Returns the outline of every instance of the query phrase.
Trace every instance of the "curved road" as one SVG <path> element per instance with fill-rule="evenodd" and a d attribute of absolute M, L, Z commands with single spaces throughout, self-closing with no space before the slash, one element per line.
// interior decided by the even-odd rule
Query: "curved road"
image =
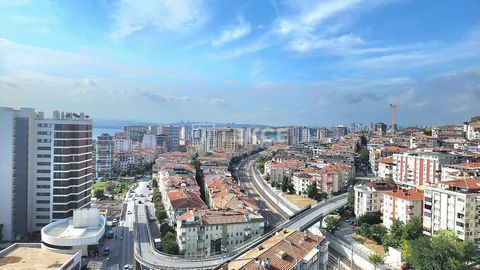
<path fill-rule="evenodd" d="M 163 254 L 156 250 L 153 244 L 148 224 L 148 217 L 145 205 L 139 205 L 135 207 L 134 216 L 134 258 L 143 265 L 152 269 L 211 269 L 218 266 L 224 262 L 235 258 L 246 252 L 264 240 L 283 228 L 304 229 L 313 225 L 312 221 L 317 221 L 324 215 L 331 212 L 347 203 L 347 194 L 343 194 L 325 202 L 321 203 L 294 217 L 290 220 L 282 221 L 285 219 L 280 215 L 270 210 L 268 206 L 262 198 L 255 196 L 255 188 L 249 180 L 248 172 L 253 164 L 254 157 L 250 157 L 238 164 L 242 172 L 239 172 L 239 177 L 240 185 L 252 193 L 260 208 L 263 216 L 272 224 L 277 225 L 275 229 L 247 244 L 243 246 L 233 253 L 228 253 L 221 256 L 211 256 L 203 258 L 195 258 L 180 256 Z M 135 202 L 128 202 L 133 204 Z"/>

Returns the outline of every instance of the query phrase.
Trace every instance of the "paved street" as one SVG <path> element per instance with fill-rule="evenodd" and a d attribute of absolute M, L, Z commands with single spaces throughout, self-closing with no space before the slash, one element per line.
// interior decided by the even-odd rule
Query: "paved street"
<path fill-rule="evenodd" d="M 133 257 L 133 233 L 134 223 L 133 214 L 135 202 L 141 201 L 144 204 L 150 197 L 150 191 L 147 186 L 150 181 L 146 177 L 141 179 L 137 180 L 137 184 L 133 189 L 134 192 L 127 192 L 121 217 L 118 226 L 112 228 L 114 235 L 114 239 L 106 239 L 103 246 L 109 246 L 111 249 L 111 254 L 104 262 L 104 269 L 111 270 L 123 269 L 124 265 L 129 264 L 135 267 L 135 261 Z"/>

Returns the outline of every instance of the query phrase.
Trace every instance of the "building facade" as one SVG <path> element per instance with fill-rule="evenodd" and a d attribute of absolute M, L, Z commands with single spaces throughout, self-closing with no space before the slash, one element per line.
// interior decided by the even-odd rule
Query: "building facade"
<path fill-rule="evenodd" d="M 97 137 L 96 143 L 96 147 L 95 164 L 96 167 L 95 174 L 96 179 L 101 178 L 105 178 L 107 179 L 112 177 L 112 167 L 113 145 L 113 137 L 107 134 L 103 134 Z"/>
<path fill-rule="evenodd" d="M 480 246 L 480 220 L 479 216 L 480 210 L 480 178 L 466 179 L 443 182 L 435 186 L 426 186 L 424 194 L 423 223 L 424 233 L 431 236 L 435 235 L 440 230 L 448 230 L 454 232 L 459 239 L 464 240 L 468 240 L 474 242 Z"/>
<path fill-rule="evenodd" d="M 386 191 L 384 194 L 382 209 L 383 215 L 383 225 L 389 229 L 393 223 L 393 221 L 397 219 L 405 224 L 411 221 L 415 217 L 422 219 L 423 201 L 423 193 L 415 189 L 405 190 L 401 190 Z"/>

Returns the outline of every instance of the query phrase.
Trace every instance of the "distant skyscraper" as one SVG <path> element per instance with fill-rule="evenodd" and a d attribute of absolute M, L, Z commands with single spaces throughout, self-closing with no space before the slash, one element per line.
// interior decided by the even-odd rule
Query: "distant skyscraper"
<path fill-rule="evenodd" d="M 178 149 L 180 137 L 180 128 L 177 126 L 173 126 L 163 125 L 159 127 L 159 134 L 167 135 L 168 137 L 168 151 L 175 151 Z"/>
<path fill-rule="evenodd" d="M 39 231 L 43 226 L 54 220 L 71 216 L 75 208 L 89 207 L 91 195 L 93 150 L 92 137 L 92 123 L 82 114 L 54 112 L 53 119 L 45 119 L 43 113 L 37 113 L 32 109 L 14 110 L 10 108 L 0 108 L 0 118 L 2 125 L 0 132 L 0 178 L 2 180 L 2 188 L 0 192 L 0 221 L 3 225 L 3 231 L 4 239 L 13 240 L 29 232 Z"/>
<path fill-rule="evenodd" d="M 379 135 L 382 136 L 386 134 L 387 129 L 387 125 L 383 123 L 379 122 L 381 123 L 376 123 L 374 126 L 374 132 Z"/>
<path fill-rule="evenodd" d="M 326 128 L 321 128 L 317 129 L 317 140 L 320 140 L 328 138 L 328 136 L 329 130 Z"/>
<path fill-rule="evenodd" d="M 97 137 L 96 146 L 96 160 L 95 164 L 96 168 L 95 173 L 96 171 L 96 179 L 101 177 L 106 178 L 110 178 L 112 175 L 112 153 L 114 148 L 113 145 L 113 140 L 111 136 L 107 134 L 103 134 Z"/>
<path fill-rule="evenodd" d="M 287 140 L 289 145 L 291 145 L 310 141 L 310 128 L 308 127 L 290 126 L 289 128 L 288 126 L 287 136 Z"/>
<path fill-rule="evenodd" d="M 348 129 L 347 127 L 342 125 L 338 125 L 333 128 L 334 133 L 334 137 L 337 138 L 343 137 L 344 136 L 348 133 Z"/>

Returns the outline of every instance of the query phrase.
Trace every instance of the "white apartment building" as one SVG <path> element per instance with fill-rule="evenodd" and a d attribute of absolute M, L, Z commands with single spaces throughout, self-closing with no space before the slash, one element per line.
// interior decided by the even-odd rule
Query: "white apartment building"
<path fill-rule="evenodd" d="M 383 204 L 382 208 L 383 216 L 383 225 L 389 229 L 395 219 L 401 220 L 404 224 L 410 222 L 414 216 L 415 217 L 422 218 L 423 202 L 423 193 L 415 189 L 411 189 L 409 190 L 398 190 L 388 191 L 384 192 Z"/>
<path fill-rule="evenodd" d="M 244 244 L 244 242 L 260 237 L 264 232 L 264 219 L 260 214 L 244 213 L 236 211 L 214 210 L 191 210 L 177 217 L 176 224 L 176 228 L 177 242 L 179 245 L 180 252 L 188 256 L 197 255 L 201 255 L 203 250 L 204 255 L 212 255 L 230 251 Z"/>
<path fill-rule="evenodd" d="M 2 126 L 0 130 L 0 179 L 2 184 L 2 188 L 0 192 L 0 222 L 2 229 L 3 240 L 14 240 L 33 230 L 34 216 L 34 206 L 33 195 L 35 191 L 35 145 L 36 141 L 35 124 L 34 120 L 36 115 L 33 109 L 25 109 L 15 110 L 11 108 L 0 107 L 0 122 Z M 50 178 L 44 185 L 50 187 Z M 45 207 L 49 210 L 50 206 Z"/>
<path fill-rule="evenodd" d="M 422 152 L 420 153 L 412 153 L 394 154 L 393 159 L 396 166 L 393 174 L 393 178 L 395 182 L 415 187 L 421 186 L 425 184 L 435 184 L 440 181 L 441 171 L 441 166 L 462 163 L 467 159 L 463 156 L 436 152 Z"/>
<path fill-rule="evenodd" d="M 95 172 L 95 176 L 97 179 L 102 177 L 107 179 L 112 177 L 112 167 L 113 145 L 113 141 L 112 136 L 107 134 L 103 134 L 97 137 L 96 144 L 95 166 L 96 166 Z"/>
<path fill-rule="evenodd" d="M 156 142 L 157 142 L 155 133 L 148 132 L 143 135 L 141 146 L 142 149 L 151 149 L 155 150 L 156 146 Z"/>
<path fill-rule="evenodd" d="M 472 241 L 480 246 L 480 178 L 474 179 L 467 179 L 442 182 L 435 186 L 425 186 L 423 216 L 423 221 L 424 233 L 431 236 L 440 230 L 448 230 L 454 232 L 459 239 Z"/>
<path fill-rule="evenodd" d="M 54 112 L 52 119 L 46 119 L 42 112 L 37 113 L 32 109 L 15 110 L 10 108 L 0 108 L 0 118 L 3 125 L 0 134 L 1 149 L 0 156 L 0 176 L 4 185 L 0 197 L 0 219 L 3 226 L 4 239 L 13 240 L 29 232 L 39 231 L 42 227 L 54 220 L 70 217 L 75 209 L 89 206 L 91 193 L 93 156 L 92 129 L 91 121 L 83 114 Z"/>
<path fill-rule="evenodd" d="M 396 186 L 394 184 L 390 184 L 379 182 L 369 182 L 362 185 L 356 185 L 354 188 L 355 199 L 354 204 L 354 213 L 357 218 L 369 212 L 382 212 L 383 200 L 383 192 L 395 190 Z"/>
<path fill-rule="evenodd" d="M 113 138 L 113 142 L 114 150 L 117 151 L 127 152 L 131 150 L 132 148 L 132 140 L 124 136 L 114 136 Z"/>
<path fill-rule="evenodd" d="M 304 173 L 302 172 L 297 172 L 299 173 L 294 173 L 292 177 L 292 182 L 294 186 L 294 188 L 298 195 L 302 195 L 306 193 L 307 191 L 308 186 L 314 183 L 316 184 L 316 180 L 314 176 L 311 174 Z"/>
<path fill-rule="evenodd" d="M 378 167 L 377 176 L 382 179 L 386 179 L 392 177 L 393 179 L 393 173 L 395 169 L 395 165 L 393 161 L 393 157 L 389 157 L 385 158 L 380 158 L 378 161 Z"/>

